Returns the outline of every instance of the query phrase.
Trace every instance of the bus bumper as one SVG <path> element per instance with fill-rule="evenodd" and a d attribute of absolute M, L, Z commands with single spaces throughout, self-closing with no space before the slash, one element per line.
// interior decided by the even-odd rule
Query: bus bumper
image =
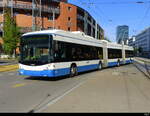
<path fill-rule="evenodd" d="M 70 73 L 70 70 L 68 69 L 54 70 L 49 70 L 39 71 L 35 71 L 20 69 L 19 71 L 20 76 L 21 75 L 29 76 L 38 77 L 55 77 L 62 76 L 66 75 Z"/>

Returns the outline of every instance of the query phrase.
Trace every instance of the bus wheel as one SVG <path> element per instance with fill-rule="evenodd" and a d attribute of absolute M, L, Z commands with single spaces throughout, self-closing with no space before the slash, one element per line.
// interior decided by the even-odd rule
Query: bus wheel
<path fill-rule="evenodd" d="M 72 65 L 70 69 L 70 77 L 73 77 L 77 75 L 77 67 L 74 65 Z"/>
<path fill-rule="evenodd" d="M 118 60 L 117 64 L 118 68 L 120 66 L 120 62 Z"/>
<path fill-rule="evenodd" d="M 130 63 L 133 63 L 131 57 L 130 59 Z"/>
<path fill-rule="evenodd" d="M 101 70 L 102 68 L 102 63 L 100 62 L 98 66 L 98 70 Z"/>

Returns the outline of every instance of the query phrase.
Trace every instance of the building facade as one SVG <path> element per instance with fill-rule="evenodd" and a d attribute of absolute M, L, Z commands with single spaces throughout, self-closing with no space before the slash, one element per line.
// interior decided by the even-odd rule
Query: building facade
<path fill-rule="evenodd" d="M 136 46 L 134 45 L 135 41 L 135 38 L 137 37 L 133 36 L 131 37 L 127 40 L 127 44 L 130 46 Z"/>
<path fill-rule="evenodd" d="M 134 43 L 134 47 L 137 48 L 141 48 L 142 50 L 142 55 L 148 57 L 150 57 L 150 27 L 146 29 L 137 35 L 136 34 L 136 39 Z"/>
<path fill-rule="evenodd" d="M 23 33 L 37 30 L 56 29 L 60 29 L 68 31 L 81 31 L 88 35 L 93 37 L 97 39 L 104 39 L 104 32 L 102 28 L 100 26 L 88 12 L 81 8 L 72 4 L 69 4 L 67 0 L 0 0 L 0 29 L 2 33 L 2 27 L 4 19 L 3 15 L 4 7 L 9 7 L 11 10 L 11 14 L 16 20 L 18 26 L 21 27 L 21 32 Z"/>
<path fill-rule="evenodd" d="M 125 25 L 121 25 L 123 26 L 119 26 L 117 27 L 116 38 L 117 43 L 120 44 L 123 42 L 125 43 L 123 44 L 127 44 L 127 41 L 129 37 L 129 27 Z"/>

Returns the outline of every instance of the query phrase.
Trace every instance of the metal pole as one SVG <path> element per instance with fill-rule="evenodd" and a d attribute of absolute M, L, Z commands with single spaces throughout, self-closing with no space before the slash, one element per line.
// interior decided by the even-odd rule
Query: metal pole
<path fill-rule="evenodd" d="M 95 29 L 96 27 L 95 32 L 95 39 L 99 39 L 97 37 L 97 22 L 96 20 Z"/>
<path fill-rule="evenodd" d="M 4 0 L 3 1 L 3 22 L 2 29 L 3 27 L 2 31 L 3 29 L 2 36 L 3 38 L 4 36 L 4 28 L 5 18 L 4 20 L 5 14 L 5 8 L 6 4 L 5 4 Z"/>
<path fill-rule="evenodd" d="M 55 27 L 55 11 L 53 9 L 53 30 Z"/>
<path fill-rule="evenodd" d="M 35 7 L 35 2 L 36 1 L 32 0 L 32 31 L 35 31 L 35 15 L 34 11 Z"/>
<path fill-rule="evenodd" d="M 42 28 L 42 16 L 41 12 L 42 8 L 42 4 L 41 0 L 40 1 L 40 31 Z"/>
<path fill-rule="evenodd" d="M 11 18 L 13 18 L 13 0 L 11 0 Z"/>

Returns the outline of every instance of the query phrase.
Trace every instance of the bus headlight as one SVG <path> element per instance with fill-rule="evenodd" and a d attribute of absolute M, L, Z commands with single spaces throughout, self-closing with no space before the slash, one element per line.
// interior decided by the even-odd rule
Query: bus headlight
<path fill-rule="evenodd" d="M 19 69 L 22 69 L 22 67 L 23 66 L 19 65 Z"/>

